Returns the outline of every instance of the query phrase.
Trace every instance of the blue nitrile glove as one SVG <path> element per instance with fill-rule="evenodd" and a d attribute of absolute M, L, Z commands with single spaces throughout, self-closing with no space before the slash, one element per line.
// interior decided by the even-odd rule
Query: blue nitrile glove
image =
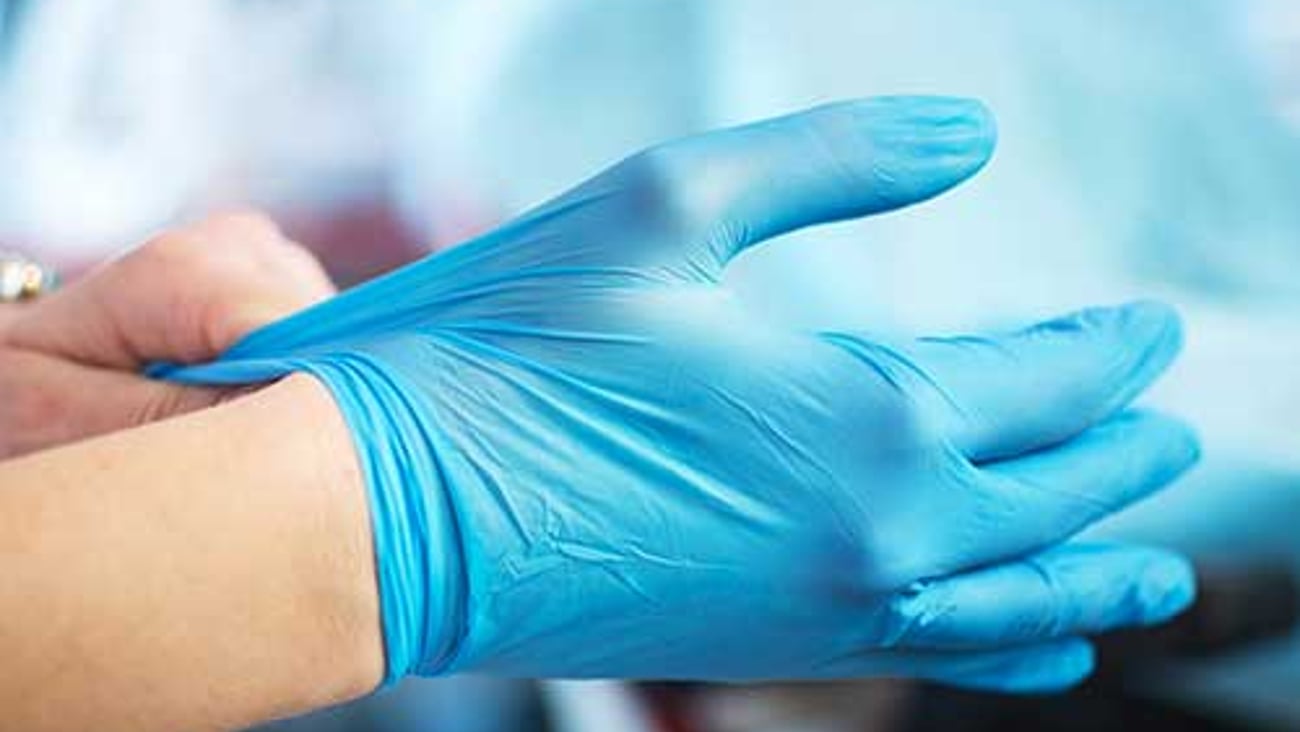
<path fill-rule="evenodd" d="M 979 103 L 941 98 L 884 98 L 831 105 L 794 116 L 675 142 L 643 152 L 489 235 L 386 276 L 248 336 L 218 362 L 171 372 L 170 379 L 240 384 L 305 370 L 329 385 L 352 430 L 369 489 L 388 677 L 470 671 L 522 676 L 750 679 L 907 675 L 987 688 L 1036 691 L 1071 684 L 1089 673 L 1093 658 L 1084 634 L 1166 619 L 1190 602 L 1194 583 L 1184 560 L 1157 549 L 1061 543 L 1083 527 L 1164 485 L 1195 461 L 1198 445 L 1187 427 L 1166 417 L 1123 410 L 1175 357 L 1181 334 L 1175 314 L 1153 303 L 1093 310 L 1003 336 L 930 339 L 887 345 L 853 332 L 797 332 L 762 319 L 718 282 L 727 262 L 747 247 L 799 227 L 890 210 L 932 197 L 978 171 L 994 148 L 994 123 Z"/>

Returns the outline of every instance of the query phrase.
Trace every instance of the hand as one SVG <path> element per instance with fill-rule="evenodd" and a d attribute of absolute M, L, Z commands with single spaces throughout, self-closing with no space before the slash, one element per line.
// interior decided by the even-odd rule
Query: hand
<path fill-rule="evenodd" d="M 318 263 L 302 248 L 284 238 L 270 221 L 254 214 L 220 216 L 161 236 L 67 288 L 28 304 L 0 306 L 0 459 L 210 406 L 228 395 L 230 390 L 183 386 L 147 379 L 138 374 L 143 364 L 158 359 L 192 362 L 210 360 L 247 332 L 332 294 L 334 289 Z"/>
<path fill-rule="evenodd" d="M 392 274 L 247 336 L 216 363 L 172 373 L 185 382 L 246 383 L 298 370 L 313 374 L 330 388 L 352 430 L 369 490 L 389 682 L 413 670 L 427 674 L 473 671 L 525 676 L 750 679 L 909 675 L 992 689 L 1052 689 L 1081 680 L 1093 663 L 1086 634 L 1165 619 L 1186 606 L 1194 591 L 1184 560 L 1151 547 L 1062 544 L 1085 526 L 1164 486 L 1197 459 L 1191 431 L 1170 418 L 1124 409 L 1172 360 L 1181 342 L 1178 318 L 1160 305 L 1091 310 L 1007 335 L 882 343 L 861 332 L 795 332 L 762 319 L 719 283 L 726 263 L 749 246 L 803 226 L 887 211 L 932 197 L 980 170 L 994 146 L 993 122 L 975 102 L 931 98 L 887 98 L 826 106 L 807 113 L 675 142 L 643 152 L 488 236 Z"/>

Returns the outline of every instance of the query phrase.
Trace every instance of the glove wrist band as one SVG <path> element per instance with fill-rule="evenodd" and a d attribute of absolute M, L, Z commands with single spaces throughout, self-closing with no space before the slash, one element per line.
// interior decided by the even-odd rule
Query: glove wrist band
<path fill-rule="evenodd" d="M 435 675 L 446 671 L 455 659 L 464 636 L 466 590 L 460 550 L 460 529 L 443 482 L 442 467 L 433 446 L 436 439 L 408 401 L 418 390 L 395 383 L 392 372 L 370 358 L 352 356 L 330 359 L 328 364 L 304 364 L 304 369 L 323 381 L 332 392 L 348 422 L 368 494 L 374 543 L 375 566 L 386 661 L 383 687 L 391 686 L 408 674 Z"/>

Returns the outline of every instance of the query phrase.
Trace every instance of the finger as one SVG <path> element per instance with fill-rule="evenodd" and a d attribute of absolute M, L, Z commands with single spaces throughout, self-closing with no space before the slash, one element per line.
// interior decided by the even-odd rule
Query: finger
<path fill-rule="evenodd" d="M 934 412 L 940 420 L 942 432 L 972 461 L 983 462 L 1030 452 L 1061 442 L 1125 407 L 1157 378 L 1176 357 L 1183 339 L 1178 315 L 1166 305 L 1140 301 L 1123 307 L 1090 309 L 1031 327 L 1004 337 L 965 337 L 922 340 L 906 349 L 917 367 L 937 389 L 921 390 L 935 399 Z"/>
<path fill-rule="evenodd" d="M 969 689 L 1003 693 L 1032 694 L 1060 692 L 1080 684 L 1092 673 L 1096 666 L 1095 650 L 1091 643 L 1083 639 L 1069 639 L 1023 649 L 984 653 L 974 657 L 963 657 L 956 662 L 938 663 L 934 673 L 926 676 L 929 680 Z"/>
<path fill-rule="evenodd" d="M 977 552 L 959 542 L 947 550 L 954 553 L 935 564 L 948 571 L 998 562 L 1025 555 L 1065 540 L 1095 522 L 1162 489 L 1197 462 L 1200 452 L 1196 435 L 1187 424 L 1170 417 L 1143 411 L 1130 411 L 1121 414 L 1050 450 L 985 466 L 973 488 L 975 504 L 965 512 L 971 524 L 964 533 L 977 537 Z"/>
<path fill-rule="evenodd" d="M 215 404 L 226 392 L 212 388 L 188 387 L 144 379 L 132 373 L 80 365 L 58 357 L 12 349 L 0 352 L 0 432 L 0 460 L 150 422 Z"/>
<path fill-rule="evenodd" d="M 888 608 L 883 633 L 899 647 L 959 650 L 1035 644 L 1072 636 L 1091 635 L 1129 626 L 1147 626 L 1167 620 L 1188 607 L 1196 593 L 1192 566 L 1180 556 L 1164 550 L 1146 547 L 1082 543 L 1057 546 L 1025 559 L 927 583 L 921 583 L 900 593 Z"/>
<path fill-rule="evenodd" d="M 11 324 L 23 315 L 31 306 L 31 302 L 23 302 L 10 302 L 0 303 L 0 343 L 5 342 Z"/>
<path fill-rule="evenodd" d="M 925 679 L 967 688 L 1010 693 L 1042 693 L 1063 690 L 1082 682 L 1095 668 L 1095 653 L 1091 643 L 1078 637 L 1041 644 L 990 651 L 895 651 L 889 652 L 869 651 L 840 658 L 820 668 L 816 675 L 825 678 L 856 678 L 878 676 Z"/>
<path fill-rule="evenodd" d="M 562 210 L 615 190 L 615 199 L 640 211 L 619 223 L 624 229 L 633 218 L 666 231 L 668 235 L 653 237 L 655 244 L 674 248 L 674 252 L 715 272 L 742 249 L 779 234 L 815 224 L 879 213 L 923 201 L 950 189 L 978 171 L 991 156 L 997 134 L 989 111 L 977 101 L 940 97 L 884 97 L 830 104 L 802 113 L 679 140 L 646 150 L 542 210 Z"/>
<path fill-rule="evenodd" d="M 301 247 L 285 239 L 271 221 L 251 213 L 211 217 L 195 225 L 164 234 L 81 280 L 38 300 L 10 324 L 7 335 L 11 343 L 22 348 L 58 355 L 84 364 L 130 370 L 157 359 L 191 362 L 211 359 L 248 331 L 330 295 L 334 289 L 318 263 Z"/>
<path fill-rule="evenodd" d="M 285 236 L 273 221 L 256 213 L 223 217 L 211 222 L 204 234 L 209 240 L 208 246 L 225 246 L 228 258 L 212 265 L 211 284 L 204 288 L 202 297 L 208 316 L 205 324 L 210 352 L 194 360 L 206 360 L 216 356 L 253 331 L 336 295 L 336 288 L 320 261 L 306 248 Z M 242 242 L 242 251 L 236 244 Z"/>

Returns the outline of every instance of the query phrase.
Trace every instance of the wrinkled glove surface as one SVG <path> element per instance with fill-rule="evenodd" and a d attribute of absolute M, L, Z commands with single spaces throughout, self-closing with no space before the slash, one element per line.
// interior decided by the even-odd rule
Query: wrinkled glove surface
<path fill-rule="evenodd" d="M 1166 484 L 1196 460 L 1196 440 L 1181 422 L 1125 407 L 1169 364 L 1180 344 L 1179 320 L 1165 307 L 1148 303 L 1087 311 L 1010 334 L 883 343 L 863 333 L 799 331 L 765 320 L 720 283 L 728 261 L 749 246 L 800 227 L 896 209 L 942 193 L 982 168 L 995 145 L 992 119 L 978 103 L 946 98 L 879 98 L 830 105 L 792 116 L 670 143 L 644 151 L 490 234 L 387 275 L 251 334 L 216 362 L 160 372 L 186 382 L 245 383 L 306 371 L 328 385 L 350 425 L 369 490 L 388 677 L 470 671 L 523 676 L 724 679 L 812 678 L 905 675 L 1008 691 L 1058 688 L 1083 678 L 1093 663 L 1086 633 L 1165 619 L 1190 602 L 1194 581 L 1183 559 L 1150 547 L 1065 543 L 1077 530 Z"/>

